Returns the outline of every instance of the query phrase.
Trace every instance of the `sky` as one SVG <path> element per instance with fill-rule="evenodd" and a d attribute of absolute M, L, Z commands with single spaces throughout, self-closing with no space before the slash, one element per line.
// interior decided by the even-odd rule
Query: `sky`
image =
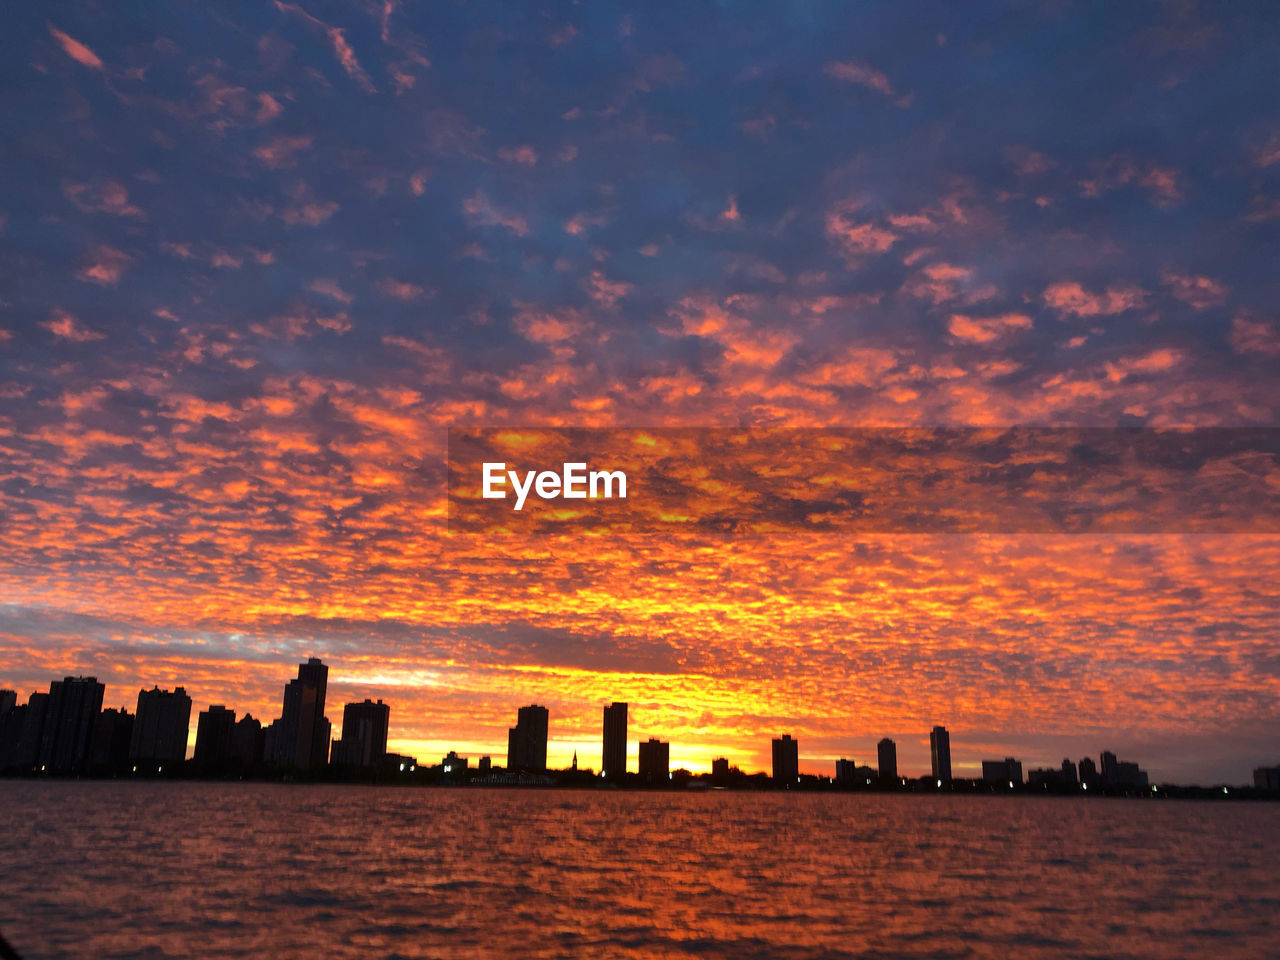
<path fill-rule="evenodd" d="M 330 666 L 328 713 L 339 727 L 342 702 L 371 696 L 391 703 L 391 747 L 432 762 L 449 749 L 501 759 L 520 704 L 550 707 L 550 764 L 599 767 L 601 705 L 629 700 L 631 739 L 670 739 L 672 764 L 706 771 L 713 756 L 767 770 L 771 737 L 796 736 L 803 770 L 830 775 L 839 756 L 873 764 L 876 740 L 896 738 L 901 772 L 927 773 L 929 728 L 949 727 L 957 776 L 1008 754 L 1035 768 L 1112 749 L 1166 781 L 1245 783 L 1255 765 L 1280 762 L 1280 541 L 1275 534 L 840 534 L 794 531 L 737 539 L 680 531 L 459 538 L 447 532 L 445 460 L 449 427 L 1277 426 L 1280 232 L 1280 10 L 1268 3 L 671 4 L 274 3 L 22 5 L 8 11 L 0 69 L 0 685 L 26 694 L 63 675 L 93 674 L 106 684 L 106 705 L 134 707 L 139 687 L 185 685 L 199 711 L 216 702 L 270 721 L 298 661 L 320 655 Z"/>

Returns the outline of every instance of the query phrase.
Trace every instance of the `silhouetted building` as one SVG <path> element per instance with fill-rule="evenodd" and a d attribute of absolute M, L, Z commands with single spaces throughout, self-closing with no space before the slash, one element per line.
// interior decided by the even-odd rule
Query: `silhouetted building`
<path fill-rule="evenodd" d="M 5 689 L 0 691 L 0 722 L 17 706 L 17 693 L 13 690 Z"/>
<path fill-rule="evenodd" d="M 281 716 L 270 727 L 268 733 L 270 761 L 280 768 L 305 771 L 322 769 L 327 763 L 330 744 L 331 726 L 325 714 L 328 667 L 319 658 L 311 658 L 305 663 L 299 665 L 298 676 L 285 686 Z"/>
<path fill-rule="evenodd" d="M 148 765 L 179 764 L 185 760 L 190 718 L 191 702 L 183 687 L 176 687 L 172 692 L 155 687 L 151 691 L 141 690 L 138 698 L 129 751 L 130 762 Z"/>
<path fill-rule="evenodd" d="M 99 773 L 119 773 L 127 769 L 129 760 L 128 756 L 134 721 L 134 717 L 123 709 L 108 708 L 103 710 L 95 719 L 90 741 L 89 766 L 92 771 Z"/>
<path fill-rule="evenodd" d="M 727 778 L 729 774 L 729 761 L 724 757 L 712 759 L 712 777 L 718 780 L 722 780 Z"/>
<path fill-rule="evenodd" d="M 507 769 L 540 772 L 546 771 L 549 711 L 546 707 L 535 704 L 519 708 L 517 725 L 509 730 Z"/>
<path fill-rule="evenodd" d="M 628 704 L 624 702 L 615 702 L 603 708 L 603 742 L 601 776 L 606 779 L 617 780 L 625 776 L 627 760 Z"/>
<path fill-rule="evenodd" d="M 478 762 L 477 768 L 480 773 L 484 774 L 490 772 L 492 767 L 491 756 L 482 756 Z"/>
<path fill-rule="evenodd" d="M 27 705 L 15 705 L 0 717 L 0 770 L 7 770 L 16 767 L 16 755 L 27 711 Z"/>
<path fill-rule="evenodd" d="M 938 725 L 933 728 L 930 734 L 932 773 L 935 779 L 947 782 L 952 779 L 951 755 L 949 734 L 945 727 Z"/>
<path fill-rule="evenodd" d="M 1086 757 L 1081 759 L 1078 763 L 1078 775 L 1080 784 L 1087 788 L 1097 786 L 1099 782 L 1097 767 L 1091 758 Z"/>
<path fill-rule="evenodd" d="M 1115 754 L 1109 751 L 1104 751 L 1101 756 L 1101 782 L 1104 787 L 1111 788 L 1146 788 L 1149 784 L 1148 774 L 1135 763 L 1118 761 Z"/>
<path fill-rule="evenodd" d="M 211 705 L 209 709 L 199 714 L 197 724 L 197 732 L 192 761 L 207 771 L 221 769 L 231 762 L 231 742 L 236 720 L 235 712 L 222 705 Z"/>
<path fill-rule="evenodd" d="M 367 767 L 378 765 L 386 754 L 389 725 L 389 706 L 381 700 L 376 702 L 367 699 L 359 703 L 349 703 L 344 706 L 343 717 L 342 738 L 333 742 L 331 762 L 336 765 L 345 765 Z"/>
<path fill-rule="evenodd" d="M 43 770 L 60 773 L 83 772 L 87 767 L 89 746 L 94 720 L 100 711 L 105 688 L 93 677 L 66 677 L 62 681 L 51 681 L 44 725 L 40 739 L 38 766 Z"/>
<path fill-rule="evenodd" d="M 50 695 L 44 692 L 33 692 L 29 697 L 26 706 L 14 710 L 14 722 L 17 735 L 13 743 L 7 766 L 13 769 L 29 772 L 36 769 L 44 730 Z"/>
<path fill-rule="evenodd" d="M 1027 774 L 1027 785 L 1050 789 L 1067 790 L 1078 786 L 1077 771 L 1076 765 L 1068 759 L 1064 759 L 1060 768 L 1048 768 L 1031 770 Z"/>
<path fill-rule="evenodd" d="M 772 744 L 772 776 L 777 783 L 792 784 L 798 782 L 798 741 L 794 740 L 788 734 L 779 739 L 773 739 Z"/>
<path fill-rule="evenodd" d="M 1280 765 L 1276 766 L 1256 768 L 1253 772 L 1254 785 L 1256 789 L 1268 792 L 1280 792 Z"/>
<path fill-rule="evenodd" d="M 265 735 L 261 723 L 250 714 L 247 714 L 235 723 L 230 738 L 229 753 L 230 759 L 233 764 L 248 768 L 256 767 L 263 762 L 265 750 Z"/>
<path fill-rule="evenodd" d="M 394 773 L 414 773 L 417 768 L 417 761 L 415 757 L 388 752 L 383 759 L 381 769 L 390 771 Z"/>
<path fill-rule="evenodd" d="M 855 761 L 842 758 L 835 762 L 836 773 L 835 778 L 836 783 L 847 786 L 854 784 L 857 779 L 857 766 Z"/>
<path fill-rule="evenodd" d="M 987 782 L 1000 783 L 1009 783 L 1015 785 L 1021 785 L 1023 781 L 1023 770 L 1021 762 L 1011 757 L 1007 757 L 1002 760 L 982 760 L 982 779 Z"/>
<path fill-rule="evenodd" d="M 651 738 L 646 742 L 639 742 L 639 775 L 642 782 L 653 784 L 666 784 L 670 781 L 669 760 L 669 743 L 660 741 L 655 738 Z"/>
<path fill-rule="evenodd" d="M 467 758 L 459 756 L 456 752 L 451 750 L 443 759 L 441 764 L 442 772 L 445 776 L 459 776 L 466 773 L 469 768 L 469 762 Z"/>
<path fill-rule="evenodd" d="M 878 778 L 882 785 L 896 784 L 898 780 L 897 765 L 896 742 L 889 738 L 883 738 L 878 744 L 877 748 L 878 768 Z"/>

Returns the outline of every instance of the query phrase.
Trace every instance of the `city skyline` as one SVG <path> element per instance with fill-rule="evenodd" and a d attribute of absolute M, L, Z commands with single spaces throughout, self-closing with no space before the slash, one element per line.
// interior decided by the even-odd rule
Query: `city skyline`
<path fill-rule="evenodd" d="M 546 705 L 565 739 L 551 742 L 552 764 L 596 756 L 601 703 L 628 702 L 634 730 L 670 743 L 672 765 L 768 767 L 770 737 L 790 730 L 810 756 L 871 759 L 882 736 L 897 740 L 903 770 L 931 770 L 927 731 L 941 721 L 956 733 L 955 775 L 1008 755 L 1045 768 L 1109 745 L 1121 756 L 1160 757 L 1159 778 L 1230 781 L 1271 753 L 1280 719 L 1280 538 L 1273 533 L 949 534 L 945 522 L 917 532 L 833 537 L 808 529 L 814 488 L 851 512 L 897 486 L 894 470 L 807 474 L 804 504 L 757 468 L 732 493 L 797 521 L 776 535 L 737 538 L 689 524 L 641 535 L 576 523 L 555 534 L 457 536 L 448 525 L 449 431 L 470 428 L 1260 427 L 1280 425 L 1276 269 L 1280 224 L 1280 96 L 1273 81 L 1280 23 L 1269 4 L 955 5 L 790 4 L 735 16 L 730 6 L 343 4 L 301 1 L 249 5 L 15 5 L 6 22 L 7 162 L 0 207 L 0 683 L 25 692 L 67 673 L 99 676 L 115 708 L 119 690 L 184 687 L 200 700 L 276 717 L 275 665 L 318 656 L 335 665 L 331 698 L 385 700 L 397 721 L 393 748 L 417 755 L 503 753 L 519 705 Z M 1169 459 L 1242 505 L 1280 473 L 1274 448 L 1252 456 Z M 1003 503 L 1057 468 L 994 450 L 977 463 Z M 1121 472 L 1117 497 L 1141 519 L 1151 476 Z M 937 489 L 962 466 L 940 453 L 913 475 Z M 966 528 L 974 504 L 943 499 L 928 516 Z M 809 461 L 780 455 L 777 467 L 803 472 Z M 642 477 L 625 503 L 644 509 Z"/>
<path fill-rule="evenodd" d="M 191 759 L 196 771 L 214 772 L 231 763 L 313 773 L 330 766 L 374 767 L 393 755 L 429 767 L 431 759 L 389 749 L 399 743 L 390 736 L 390 705 L 379 699 L 344 703 L 339 734 L 325 715 L 329 666 L 314 656 L 297 665 L 297 676 L 284 684 L 279 717 L 266 723 L 221 704 L 210 704 L 191 725 L 192 700 L 183 688 L 139 690 L 136 714 L 103 706 L 105 687 L 94 677 L 70 677 L 51 681 L 49 692 L 33 691 L 25 701 L 13 690 L 0 688 L 0 731 L 6 735 L 0 761 L 27 752 L 26 769 L 81 774 L 110 766 L 100 753 L 109 749 L 119 717 L 127 721 L 115 765 L 126 757 L 136 773 L 139 762 L 152 770 Z M 875 765 L 846 756 L 806 759 L 835 766 L 834 782 L 888 785 L 910 780 L 935 779 L 938 786 L 959 779 L 1017 783 L 1041 781 L 1057 786 L 1091 782 L 1146 787 L 1149 775 L 1134 762 L 1120 762 L 1112 749 L 1100 752 L 1100 768 L 1085 756 L 1078 771 L 1069 756 L 1059 767 L 1029 763 L 1011 756 L 964 763 L 958 776 L 952 770 L 951 731 L 939 723 L 928 732 L 930 769 L 917 774 L 901 771 L 896 740 L 884 736 L 876 743 Z M 518 707 L 515 726 L 509 728 L 503 767 L 511 771 L 579 770 L 578 748 L 574 745 L 571 765 L 552 763 L 548 747 L 555 742 L 548 708 L 534 704 Z M 604 703 L 597 741 L 602 765 L 583 767 L 608 782 L 609 758 L 631 753 L 627 732 L 629 703 Z M 650 785 L 665 781 L 670 770 L 691 768 L 671 761 L 671 742 L 652 735 L 634 740 L 636 764 L 623 766 L 621 774 Z M 767 775 L 776 783 L 795 783 L 802 776 L 831 777 L 831 773 L 803 767 L 797 738 L 786 732 L 770 741 Z M 465 755 L 450 747 L 443 763 L 465 771 L 472 760 L 487 771 L 495 753 Z M 741 768 L 719 753 L 697 773 L 720 775 Z M 30 709 L 40 709 L 36 738 L 31 740 Z M 18 707 L 26 711 L 25 725 L 8 723 Z M 1276 769 L 1273 758 L 1263 758 L 1252 771 Z M 323 746 L 308 731 L 324 734 Z"/>

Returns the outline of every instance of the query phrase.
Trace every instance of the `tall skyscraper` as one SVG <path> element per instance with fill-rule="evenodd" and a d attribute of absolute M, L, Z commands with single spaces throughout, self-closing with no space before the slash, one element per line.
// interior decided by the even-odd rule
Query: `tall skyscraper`
<path fill-rule="evenodd" d="M 24 709 L 20 728 L 8 759 L 8 766 L 25 772 L 34 770 L 37 766 L 48 710 L 50 694 L 45 692 L 32 692 Z"/>
<path fill-rule="evenodd" d="M 1092 787 L 1098 785 L 1098 775 L 1097 766 L 1091 758 L 1087 757 L 1081 759 L 1078 764 L 1078 770 L 1079 782 L 1086 787 Z"/>
<path fill-rule="evenodd" d="M 129 752 L 130 762 L 157 765 L 182 763 L 185 759 L 191 708 L 191 701 L 183 687 L 176 687 L 172 692 L 154 687 L 149 691 L 143 690 L 139 693 Z"/>
<path fill-rule="evenodd" d="M 17 706 L 17 694 L 15 690 L 4 689 L 0 691 L 0 719 L 2 719 Z"/>
<path fill-rule="evenodd" d="M 642 782 L 657 785 L 666 784 L 670 781 L 669 760 L 669 743 L 660 741 L 655 738 L 651 738 L 646 742 L 639 743 L 639 776 Z"/>
<path fill-rule="evenodd" d="M 933 777 L 945 783 L 952 779 L 951 753 L 950 748 L 949 734 L 945 727 L 939 725 L 934 727 L 930 734 L 932 769 Z"/>
<path fill-rule="evenodd" d="M 892 739 L 886 737 L 879 741 L 877 748 L 878 762 L 878 777 L 881 785 L 893 785 L 898 783 L 896 744 Z"/>
<path fill-rule="evenodd" d="M 127 770 L 130 743 L 135 718 L 124 709 L 107 708 L 96 716 L 90 742 L 89 769 L 98 773 L 118 773 Z"/>
<path fill-rule="evenodd" d="M 230 761 L 231 739 L 236 720 L 235 712 L 222 705 L 211 705 L 209 709 L 199 714 L 193 760 L 199 766 L 207 770 L 214 770 L 224 766 Z"/>
<path fill-rule="evenodd" d="M 0 771 L 16 769 L 16 756 L 28 708 L 24 705 L 16 705 L 0 717 Z"/>
<path fill-rule="evenodd" d="M 603 778 L 618 781 L 625 775 L 626 768 L 628 714 L 628 704 L 624 702 L 615 702 L 603 708 L 603 746 L 601 772 Z"/>
<path fill-rule="evenodd" d="M 798 782 L 798 741 L 792 739 L 791 735 L 787 734 L 780 739 L 773 739 L 772 744 L 772 774 L 775 782 L 786 784 L 793 784 Z"/>
<path fill-rule="evenodd" d="M 318 658 L 311 658 L 305 663 L 299 665 L 297 678 L 290 681 L 284 688 L 282 715 L 272 724 L 270 732 L 271 750 L 270 760 L 279 768 L 306 771 L 323 768 L 328 762 L 331 726 L 325 714 L 328 667 Z"/>
<path fill-rule="evenodd" d="M 105 687 L 93 677 L 68 677 L 50 684 L 45 721 L 40 739 L 38 766 L 50 772 L 82 772 L 87 768 L 90 742 L 94 721 L 101 709 Z"/>
<path fill-rule="evenodd" d="M 507 765 L 508 769 L 520 769 L 536 772 L 546 771 L 549 713 L 546 707 L 535 704 L 519 708 L 517 726 L 509 730 Z"/>
<path fill-rule="evenodd" d="M 336 764 L 365 767 L 377 765 L 385 758 L 389 727 L 389 706 L 379 700 L 375 703 L 366 698 L 362 703 L 349 703 L 344 706 L 341 739 L 334 741 L 331 762 Z"/>

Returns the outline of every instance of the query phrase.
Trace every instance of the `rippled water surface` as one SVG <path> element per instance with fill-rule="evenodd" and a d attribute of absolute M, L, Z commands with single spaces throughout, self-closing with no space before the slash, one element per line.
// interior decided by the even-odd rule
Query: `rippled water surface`
<path fill-rule="evenodd" d="M 182 783 L 139 784 L 0 781 L 0 929 L 24 957 L 645 957 L 739 958 L 1053 956 L 1280 956 L 1280 805 L 1002 797 L 949 797 L 744 793 L 662 793 Z"/>

